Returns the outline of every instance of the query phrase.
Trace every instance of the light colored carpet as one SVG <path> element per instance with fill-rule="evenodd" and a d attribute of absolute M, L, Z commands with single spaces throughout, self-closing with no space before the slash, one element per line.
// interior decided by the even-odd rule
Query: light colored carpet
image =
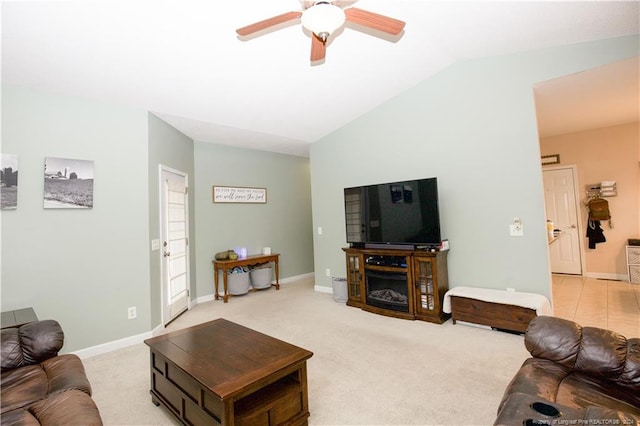
<path fill-rule="evenodd" d="M 200 304 L 168 326 L 167 332 L 222 317 L 312 351 L 314 355 L 308 362 L 310 425 L 491 425 L 496 418 L 496 410 L 505 388 L 528 354 L 523 343 L 523 337 L 449 321 L 442 325 L 391 318 L 370 313 L 335 302 L 330 294 L 315 292 L 311 279 L 281 285 L 279 292 L 272 289 L 231 298 L 226 305 L 219 301 Z M 149 395 L 149 350 L 143 343 L 123 349 L 86 359 L 84 364 L 94 391 L 94 397 L 106 425 L 149 425 L 178 424 L 164 408 L 154 406 Z"/>

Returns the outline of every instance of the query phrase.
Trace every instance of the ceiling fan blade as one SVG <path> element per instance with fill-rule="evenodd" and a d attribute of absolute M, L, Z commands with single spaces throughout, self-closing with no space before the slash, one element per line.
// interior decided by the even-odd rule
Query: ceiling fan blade
<path fill-rule="evenodd" d="M 296 19 L 300 18 L 303 12 L 296 11 L 292 11 L 260 21 L 238 29 L 235 31 L 242 36 L 246 36 L 254 33 L 285 22 Z"/>
<path fill-rule="evenodd" d="M 396 35 L 402 31 L 405 25 L 405 22 L 389 17 L 353 7 L 344 10 L 347 21 L 391 34 Z"/>
<path fill-rule="evenodd" d="M 321 60 L 325 58 L 326 51 L 326 47 L 325 43 L 314 34 L 313 33 L 311 37 L 312 41 L 311 52 L 310 60 L 313 62 Z"/>

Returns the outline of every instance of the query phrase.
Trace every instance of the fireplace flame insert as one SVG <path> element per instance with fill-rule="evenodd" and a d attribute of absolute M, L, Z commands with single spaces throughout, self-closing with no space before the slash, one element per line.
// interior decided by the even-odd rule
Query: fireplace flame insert
<path fill-rule="evenodd" d="M 407 277 L 406 273 L 394 272 L 366 270 L 365 274 L 366 296 L 366 304 L 370 306 L 402 312 L 409 312 L 408 291 Z"/>

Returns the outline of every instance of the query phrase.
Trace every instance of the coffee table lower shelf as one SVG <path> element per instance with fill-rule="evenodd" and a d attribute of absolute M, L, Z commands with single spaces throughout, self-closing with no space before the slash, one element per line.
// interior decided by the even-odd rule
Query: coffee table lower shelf
<path fill-rule="evenodd" d="M 252 425 L 274 425 L 281 424 L 306 425 L 309 413 L 304 411 L 303 404 L 303 396 L 300 383 L 297 378 L 290 375 L 241 399 L 234 406 L 235 426 Z"/>

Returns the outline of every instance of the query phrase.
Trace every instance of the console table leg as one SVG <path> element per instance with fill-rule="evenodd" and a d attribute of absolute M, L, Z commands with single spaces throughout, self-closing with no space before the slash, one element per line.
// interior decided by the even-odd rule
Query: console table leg
<path fill-rule="evenodd" d="M 219 296 L 218 289 L 219 289 L 218 282 L 219 269 L 218 268 L 214 266 L 214 287 L 215 291 L 214 296 L 214 300 L 219 300 Z"/>
<path fill-rule="evenodd" d="M 228 295 L 227 272 L 224 268 L 223 271 L 223 280 L 224 294 L 223 299 L 224 303 L 227 303 L 228 301 L 229 296 Z"/>
<path fill-rule="evenodd" d="M 279 266 L 277 258 L 274 263 L 275 271 L 276 282 L 275 284 L 276 290 L 279 290 L 280 286 L 279 285 Z"/>

